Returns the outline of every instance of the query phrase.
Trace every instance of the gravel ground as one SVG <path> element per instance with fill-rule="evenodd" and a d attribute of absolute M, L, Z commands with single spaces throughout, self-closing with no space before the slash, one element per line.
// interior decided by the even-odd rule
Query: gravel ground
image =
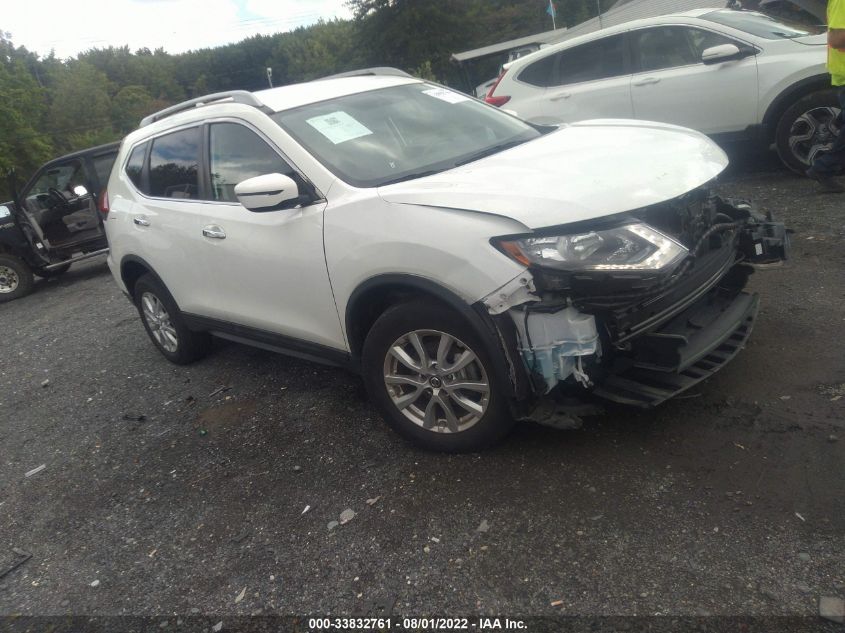
<path fill-rule="evenodd" d="M 32 559 L 0 579 L 0 614 L 339 614 L 371 611 L 374 605 L 395 603 L 394 613 L 440 615 L 482 613 L 537 615 L 780 615 L 817 617 L 820 597 L 845 597 L 845 344 L 840 333 L 845 319 L 845 197 L 818 195 L 813 183 L 778 170 L 767 158 L 761 166 L 734 168 L 721 185 L 724 193 L 752 198 L 795 229 L 793 259 L 782 267 L 756 273 L 751 284 L 763 300 L 759 321 L 747 349 L 717 375 L 685 396 L 648 413 L 612 407 L 576 431 L 556 431 L 525 423 L 498 448 L 477 455 L 447 456 L 416 451 L 389 431 L 365 399 L 359 379 L 348 373 L 221 341 L 208 359 L 189 367 L 170 366 L 148 342 L 134 308 L 120 294 L 102 262 L 77 265 L 60 280 L 38 283 L 34 295 L 0 307 L 4 340 L 0 378 L 0 573 L 14 557 L 13 546 L 32 553 Z M 328 529 L 347 508 L 356 513 L 350 522 Z"/>

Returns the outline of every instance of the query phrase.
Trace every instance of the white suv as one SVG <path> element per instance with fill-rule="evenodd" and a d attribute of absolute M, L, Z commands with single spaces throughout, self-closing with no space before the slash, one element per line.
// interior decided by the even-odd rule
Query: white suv
<path fill-rule="evenodd" d="M 693 128 L 718 140 L 754 140 L 775 145 L 784 164 L 803 174 L 819 152 L 829 150 L 840 127 L 838 103 L 825 66 L 827 57 L 826 36 L 783 24 L 768 16 L 745 11 L 704 9 L 634 21 L 581 36 L 511 62 L 487 96 L 488 103 L 507 108 L 532 123 L 556 124 L 600 117 L 627 118 L 665 122 Z"/>
<path fill-rule="evenodd" d="M 197 99 L 153 115 L 125 139 L 108 187 L 109 264 L 116 280 L 137 307 L 151 340 L 166 358 L 178 364 L 193 361 L 207 352 L 211 335 L 360 370 L 375 404 L 394 429 L 425 447 L 449 451 L 474 450 L 501 437 L 517 418 L 557 419 L 542 397 L 559 390 L 651 407 L 705 378 L 734 356 L 747 337 L 758 306 L 756 296 L 741 292 L 751 268 L 739 262 L 783 256 L 783 226 L 761 220 L 745 207 L 711 196 L 705 186 L 727 165 L 724 153 L 700 133 L 667 125 L 591 121 L 557 130 L 538 128 L 462 94 L 403 75 L 336 78 L 253 93 L 234 92 Z"/>

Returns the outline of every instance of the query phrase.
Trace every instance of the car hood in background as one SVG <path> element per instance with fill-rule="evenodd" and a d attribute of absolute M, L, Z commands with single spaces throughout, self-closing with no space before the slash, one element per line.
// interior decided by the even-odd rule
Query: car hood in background
<path fill-rule="evenodd" d="M 571 124 L 530 142 L 457 168 L 419 179 L 381 187 L 378 194 L 388 202 L 458 209 L 499 215 L 515 219 L 531 229 L 596 218 L 639 208 L 677 197 L 707 182 L 724 170 L 728 163 L 726 154 L 704 135 L 688 129 L 659 123 L 622 120 L 596 120 Z"/>
<path fill-rule="evenodd" d="M 812 35 L 794 38 L 790 41 L 792 41 L 807 45 L 827 45 L 827 33 L 821 33 L 823 34 Z"/>

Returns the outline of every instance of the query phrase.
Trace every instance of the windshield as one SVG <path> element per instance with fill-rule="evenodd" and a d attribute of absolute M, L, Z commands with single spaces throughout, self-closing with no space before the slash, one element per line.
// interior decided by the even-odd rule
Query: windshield
<path fill-rule="evenodd" d="M 414 83 L 345 96 L 276 113 L 273 119 L 331 171 L 345 181 L 357 187 L 373 187 L 443 171 L 540 136 L 536 129 L 517 119 L 457 92 L 431 84 Z"/>
<path fill-rule="evenodd" d="M 790 39 L 823 33 L 825 27 L 813 27 L 796 24 L 791 26 L 769 16 L 757 12 L 728 10 L 721 10 L 705 14 L 701 17 L 719 24 L 740 30 L 765 39 Z"/>

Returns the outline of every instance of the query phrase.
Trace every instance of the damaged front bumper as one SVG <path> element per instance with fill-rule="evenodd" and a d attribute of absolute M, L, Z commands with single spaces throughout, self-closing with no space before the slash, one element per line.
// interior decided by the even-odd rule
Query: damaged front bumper
<path fill-rule="evenodd" d="M 634 339 L 631 351 L 617 360 L 616 365 L 593 390 L 593 395 L 616 402 L 641 407 L 653 407 L 686 390 L 710 376 L 734 357 L 743 347 L 751 332 L 759 306 L 758 295 L 741 292 L 733 296 L 716 289 L 659 328 Z"/>
<path fill-rule="evenodd" d="M 759 307 L 758 297 L 743 290 L 755 264 L 776 262 L 788 258 L 789 238 L 783 224 L 756 213 L 746 202 L 701 197 L 679 201 L 684 205 L 697 205 L 695 218 L 710 218 L 685 237 L 691 254 L 669 274 L 645 276 L 611 272 L 570 274 L 533 268 L 483 301 L 489 313 L 509 316 L 515 328 L 517 352 L 528 374 L 535 401 L 556 389 L 576 396 L 590 394 L 603 399 L 640 407 L 653 407 L 708 378 L 736 355 L 750 335 Z M 637 218 L 656 213 L 653 209 L 646 209 Z"/>

